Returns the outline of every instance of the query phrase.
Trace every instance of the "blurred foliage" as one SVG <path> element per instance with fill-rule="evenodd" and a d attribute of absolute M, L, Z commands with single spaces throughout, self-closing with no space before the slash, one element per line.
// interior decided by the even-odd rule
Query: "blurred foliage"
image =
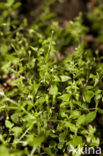
<path fill-rule="evenodd" d="M 88 18 L 93 22 L 92 29 L 93 32 L 99 36 L 97 38 L 98 42 L 103 43 L 103 4 L 98 5 L 100 6 L 96 6 L 92 9 L 94 10 L 88 14 Z"/>

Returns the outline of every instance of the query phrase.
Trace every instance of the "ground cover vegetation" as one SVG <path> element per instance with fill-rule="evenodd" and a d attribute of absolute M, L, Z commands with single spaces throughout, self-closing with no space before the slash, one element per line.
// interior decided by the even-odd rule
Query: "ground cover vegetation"
<path fill-rule="evenodd" d="M 2 1 L 0 3 L 0 61 L 0 156 L 43 156 L 41 155 L 50 156 L 64 156 L 73 155 L 78 156 L 82 154 L 78 153 L 69 153 L 70 145 L 73 145 L 77 151 L 79 144 L 81 148 L 86 145 L 92 147 L 103 146 L 103 136 L 102 132 L 103 124 L 103 65 L 103 45 L 102 47 L 103 39 L 103 5 L 100 1 L 96 2 L 96 6 L 93 6 L 91 10 L 85 14 L 81 13 L 71 21 L 65 24 L 59 20 L 58 15 L 52 11 L 52 7 L 57 2 L 51 0 L 40 5 L 42 13 L 38 15 L 36 19 L 29 24 L 27 19 L 21 12 L 23 5 L 20 1 L 8 0 L 6 2 Z M 72 47 L 72 53 L 68 54 L 66 51 L 68 47 Z M 62 1 L 58 1 L 58 3 L 62 3 Z M 88 23 L 83 20 L 85 19 Z"/>

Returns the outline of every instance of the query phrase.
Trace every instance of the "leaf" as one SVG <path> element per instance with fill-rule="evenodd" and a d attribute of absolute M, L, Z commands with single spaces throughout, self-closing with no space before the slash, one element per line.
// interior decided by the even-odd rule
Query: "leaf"
<path fill-rule="evenodd" d="M 67 145 L 73 145 L 71 146 L 75 147 L 82 144 L 82 137 L 80 136 L 75 136 L 72 138 L 74 139 L 68 142 L 67 141 Z"/>
<path fill-rule="evenodd" d="M 71 122 L 66 122 L 65 126 L 69 128 L 71 128 L 69 129 L 73 132 L 77 132 L 77 128 L 78 129 L 75 124 L 69 123 Z"/>
<path fill-rule="evenodd" d="M 5 121 L 5 126 L 8 128 L 12 128 L 14 124 L 12 123 L 8 120 Z"/>
<path fill-rule="evenodd" d="M 10 150 L 3 145 L 0 145 L 0 156 L 10 156 L 9 151 Z"/>
<path fill-rule="evenodd" d="M 74 110 L 71 114 L 70 118 L 74 119 L 78 119 L 76 118 L 80 117 L 81 114 L 80 111 Z"/>
<path fill-rule="evenodd" d="M 94 98 L 96 103 L 100 100 L 102 96 L 100 88 L 99 90 L 98 88 L 95 92 L 95 98 Z"/>
<path fill-rule="evenodd" d="M 81 134 L 85 135 L 89 133 L 88 132 L 87 130 L 83 130 L 82 129 Z"/>
<path fill-rule="evenodd" d="M 77 125 L 86 125 L 91 122 L 96 118 L 96 111 L 94 111 L 87 114 L 88 115 L 83 115 L 79 117 L 77 121 Z"/>
<path fill-rule="evenodd" d="M 18 114 L 16 113 L 12 115 L 11 114 L 11 118 L 14 123 L 17 123 L 18 121 Z"/>
<path fill-rule="evenodd" d="M 14 132 L 15 136 L 17 136 L 21 134 L 22 132 L 22 128 L 20 127 L 13 127 L 12 130 Z"/>
<path fill-rule="evenodd" d="M 57 95 L 58 91 L 58 89 L 56 85 L 52 85 L 49 91 L 49 94 L 54 96 Z"/>
<path fill-rule="evenodd" d="M 60 77 L 62 82 L 64 82 L 70 79 L 70 77 L 68 76 L 63 75 L 61 76 Z"/>
<path fill-rule="evenodd" d="M 66 133 L 64 132 L 62 133 L 60 133 L 59 138 L 59 142 L 65 142 L 66 137 Z"/>
<path fill-rule="evenodd" d="M 18 2 L 12 6 L 16 9 L 20 7 L 22 5 L 20 4 L 22 3 Z"/>
<path fill-rule="evenodd" d="M 38 147 L 37 146 L 41 145 L 41 143 L 45 140 L 45 136 L 44 135 L 35 137 L 31 136 L 33 135 L 28 135 L 27 138 L 28 143 L 31 147 L 32 146 Z"/>
<path fill-rule="evenodd" d="M 91 100 L 94 95 L 94 92 L 92 91 L 87 90 L 86 92 L 85 90 L 84 97 L 86 102 L 90 103 Z"/>
<path fill-rule="evenodd" d="M 54 75 L 54 81 L 56 82 L 60 82 L 60 78 L 58 76 Z"/>
<path fill-rule="evenodd" d="M 7 0 L 6 6 L 9 7 L 11 7 L 15 1 L 16 0 Z"/>
<path fill-rule="evenodd" d="M 91 123 L 96 117 L 96 113 L 97 115 L 96 111 L 93 111 L 91 112 L 86 115 L 85 124 Z"/>
<path fill-rule="evenodd" d="M 61 149 L 62 149 L 64 144 L 65 143 L 61 142 L 58 144 L 58 148 Z"/>
<path fill-rule="evenodd" d="M 61 96 L 59 96 L 59 99 L 63 99 L 61 100 L 65 102 L 68 101 L 69 101 L 71 94 L 64 94 Z"/>
<path fill-rule="evenodd" d="M 93 141 L 89 144 L 93 147 L 98 147 L 100 144 L 100 139 L 98 138 L 93 137 L 92 140 Z"/>
<path fill-rule="evenodd" d="M 78 119 L 77 121 L 77 125 L 80 125 L 85 124 L 86 115 L 85 117 L 85 115 L 81 115 Z"/>
<path fill-rule="evenodd" d="M 92 135 L 96 132 L 96 128 L 91 125 L 89 125 L 89 134 Z"/>

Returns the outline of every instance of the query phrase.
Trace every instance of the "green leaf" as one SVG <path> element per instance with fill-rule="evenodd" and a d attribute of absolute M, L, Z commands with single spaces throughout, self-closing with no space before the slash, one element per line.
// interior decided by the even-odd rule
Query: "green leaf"
<path fill-rule="evenodd" d="M 60 133 L 59 138 L 59 142 L 65 142 L 66 137 L 66 133 L 64 132 L 62 133 Z"/>
<path fill-rule="evenodd" d="M 70 118 L 75 119 L 79 117 L 80 117 L 81 114 L 80 111 L 78 111 L 76 110 L 72 112 Z"/>
<path fill-rule="evenodd" d="M 22 132 L 22 128 L 20 127 L 13 127 L 12 130 L 13 131 L 15 136 L 17 136 L 21 134 Z"/>
<path fill-rule="evenodd" d="M 100 145 L 100 141 L 99 138 L 97 138 L 93 137 L 92 140 L 93 141 L 89 144 L 93 147 L 98 147 Z"/>
<path fill-rule="evenodd" d="M 10 156 L 9 151 L 10 150 L 3 145 L 0 145 L 0 156 Z"/>
<path fill-rule="evenodd" d="M 92 111 L 94 112 L 91 112 L 86 115 L 85 114 L 79 117 L 77 121 L 77 125 L 85 125 L 86 123 L 86 125 L 91 122 L 96 118 L 96 111 Z"/>
<path fill-rule="evenodd" d="M 5 126 L 8 128 L 12 128 L 14 124 L 12 123 L 8 120 L 5 121 Z"/>
<path fill-rule="evenodd" d="M 93 135 L 96 131 L 96 128 L 91 125 L 89 125 L 89 135 Z"/>
<path fill-rule="evenodd" d="M 8 7 L 12 6 L 15 1 L 16 0 L 7 0 L 6 6 Z"/>
<path fill-rule="evenodd" d="M 83 130 L 82 129 L 81 134 L 85 135 L 89 133 L 88 132 L 87 130 Z"/>
<path fill-rule="evenodd" d="M 63 102 L 69 101 L 71 94 L 64 94 L 58 97 L 58 98 L 63 100 L 61 101 L 65 101 Z"/>
<path fill-rule="evenodd" d="M 64 144 L 65 143 L 61 142 L 58 144 L 58 148 L 61 149 L 62 149 Z"/>
<path fill-rule="evenodd" d="M 52 85 L 49 91 L 49 94 L 54 96 L 57 95 L 58 91 L 58 89 L 56 85 Z"/>
<path fill-rule="evenodd" d="M 80 125 L 85 124 L 86 116 L 85 115 L 81 115 L 78 119 L 77 121 L 77 125 Z"/>
<path fill-rule="evenodd" d="M 60 78 L 58 76 L 54 75 L 54 82 L 60 82 Z"/>
<path fill-rule="evenodd" d="M 71 146 L 75 147 L 82 144 L 82 137 L 80 136 L 75 136 L 72 138 L 74 139 L 68 142 L 67 141 L 67 145 L 73 145 Z"/>
<path fill-rule="evenodd" d="M 63 75 L 61 76 L 60 77 L 62 82 L 64 82 L 70 79 L 70 77 L 68 76 Z"/>
<path fill-rule="evenodd" d="M 17 9 L 18 8 L 22 5 L 20 4 L 22 3 L 18 2 L 17 3 L 13 5 L 13 8 Z"/>
<path fill-rule="evenodd" d="M 12 115 L 11 114 L 11 118 L 14 123 L 17 123 L 18 121 L 18 114 L 16 113 Z"/>
<path fill-rule="evenodd" d="M 35 146 L 36 147 L 40 145 L 41 145 L 41 143 L 45 140 L 45 136 L 43 135 L 44 136 L 33 137 L 32 135 L 28 135 L 27 138 L 28 144 L 31 146 Z"/>
<path fill-rule="evenodd" d="M 85 124 L 91 123 L 96 117 L 96 113 L 97 115 L 96 111 L 93 111 L 91 112 L 86 115 Z"/>
<path fill-rule="evenodd" d="M 77 128 L 78 129 L 75 124 L 69 123 L 71 122 L 66 122 L 65 127 L 71 128 L 69 129 L 73 132 L 77 132 Z"/>
<path fill-rule="evenodd" d="M 86 102 L 90 103 L 91 100 L 94 95 L 94 92 L 92 91 L 87 90 L 86 92 L 85 90 L 84 97 Z"/>

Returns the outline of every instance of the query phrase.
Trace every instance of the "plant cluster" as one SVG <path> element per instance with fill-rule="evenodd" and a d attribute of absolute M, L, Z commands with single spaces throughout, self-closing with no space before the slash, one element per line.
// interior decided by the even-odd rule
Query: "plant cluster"
<path fill-rule="evenodd" d="M 7 2 L 0 2 L 0 8 L 3 9 L 0 19 L 0 84 L 3 84 L 0 88 L 0 156 L 37 156 L 41 155 L 54 156 L 65 156 L 69 155 L 70 145 L 72 145 L 76 149 L 80 143 L 81 148 L 86 145 L 94 147 L 100 145 L 101 132 L 98 128 L 96 121 L 97 115 L 103 114 L 102 105 L 103 97 L 102 99 L 103 92 L 102 88 L 103 84 L 102 82 L 103 78 L 102 61 L 102 57 L 98 57 L 98 51 L 93 53 L 92 50 L 87 48 L 87 43 L 83 39 L 87 32 L 87 30 L 82 23 L 82 14 L 64 28 L 59 28 L 57 21 L 50 20 L 53 16 L 42 15 L 30 26 L 28 26 L 26 18 L 22 23 L 18 18 L 18 7 L 21 5 L 20 2 L 14 3 L 14 0 L 7 0 Z M 74 55 L 68 56 L 60 61 L 56 61 L 56 50 L 62 51 L 61 50 L 64 46 L 77 44 Z M 79 152 L 74 155 L 80 156 Z M 101 16 L 99 16 L 99 20 L 101 20 Z"/>

